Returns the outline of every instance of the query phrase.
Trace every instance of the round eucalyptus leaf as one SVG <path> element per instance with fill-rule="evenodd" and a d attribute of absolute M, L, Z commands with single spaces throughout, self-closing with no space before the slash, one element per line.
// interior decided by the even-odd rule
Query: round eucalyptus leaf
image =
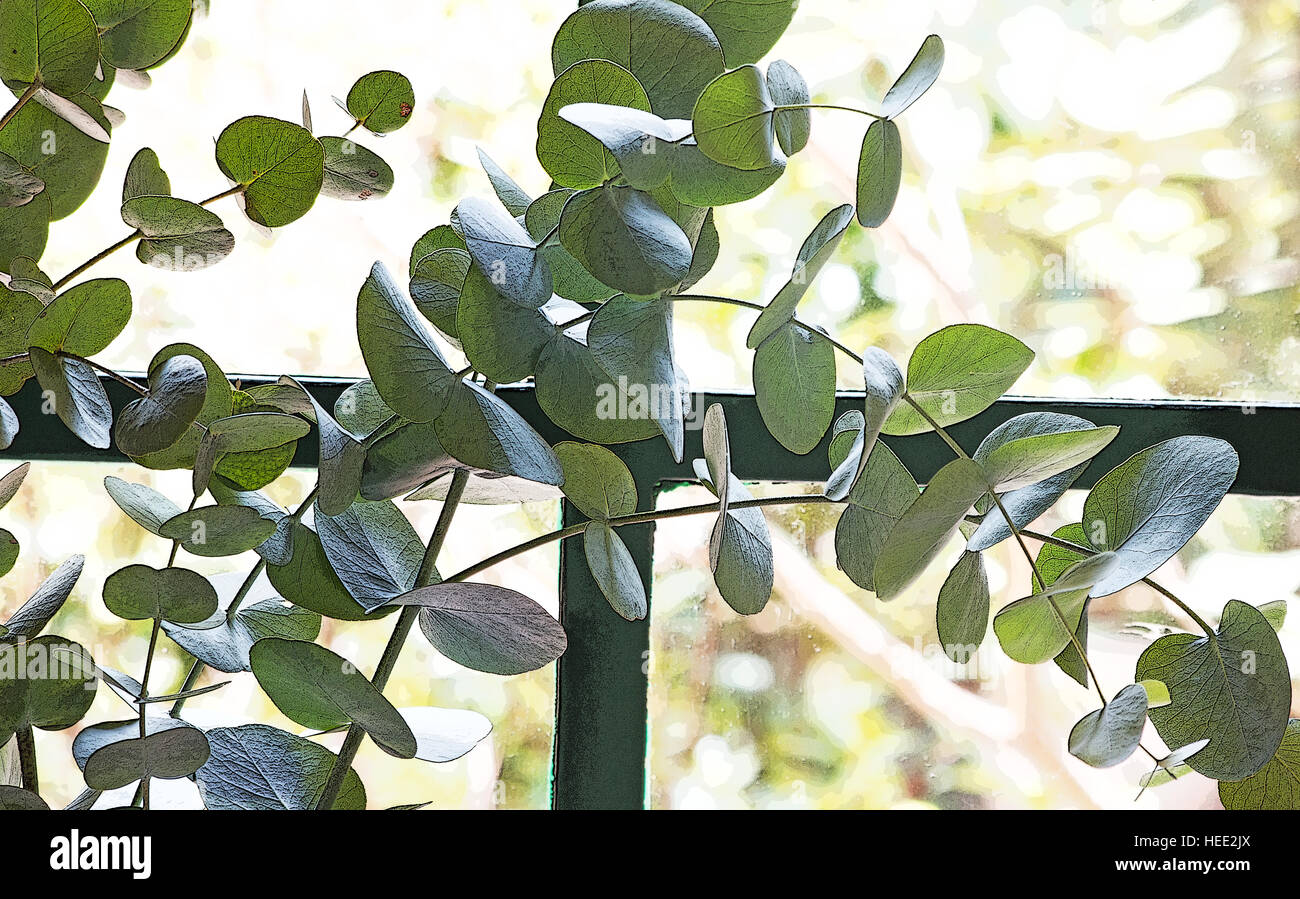
<path fill-rule="evenodd" d="M 140 738 L 126 739 L 108 744 L 96 750 L 86 759 L 83 772 L 87 785 L 94 789 L 106 791 L 120 788 L 145 778 L 172 779 L 190 776 L 207 762 L 210 752 L 208 740 L 204 733 L 196 727 L 183 726 L 159 731 Z"/>
<path fill-rule="evenodd" d="M 43 87 L 0 132 L 0 150 L 16 160 L 45 183 L 46 189 L 29 203 L 15 209 L 0 209 L 0 221 L 7 227 L 0 227 L 0 249 L 13 240 L 19 246 L 26 245 L 30 250 L 13 254 L 38 259 L 44 246 L 45 229 L 39 224 L 64 218 L 81 206 L 98 184 L 107 156 L 107 129 L 111 127 L 97 101 L 84 93 L 59 97 Z M 28 227 L 33 233 L 25 235 L 5 233 L 9 223 Z"/>
<path fill-rule="evenodd" d="M 118 69 L 143 70 L 159 64 L 182 39 L 189 27 L 194 6 L 192 0 L 83 0 L 94 17 L 100 33 L 101 53 L 106 62 Z"/>
<path fill-rule="evenodd" d="M 881 112 L 887 118 L 894 118 L 918 100 L 936 81 L 944 64 L 945 51 L 942 39 L 937 34 L 931 34 L 924 41 L 911 62 L 888 91 L 882 103 Z"/>
<path fill-rule="evenodd" d="M 0 352 L 5 357 L 20 355 L 28 350 L 26 338 L 28 328 L 45 307 L 41 300 L 29 293 L 0 285 Z M 7 396 L 16 393 L 33 373 L 31 363 L 19 363 L 0 367 L 0 395 Z"/>
<path fill-rule="evenodd" d="M 410 299 L 402 292 L 382 263 L 377 262 L 358 295 L 357 308 L 357 327 L 358 339 L 368 372 L 384 402 L 396 412 L 411 421 L 424 422 L 435 419 L 445 407 L 448 393 L 457 381 L 444 359 L 429 328 Z"/>
<path fill-rule="evenodd" d="M 789 63 L 784 60 L 776 60 L 767 68 L 766 81 L 772 101 L 778 108 L 774 115 L 774 126 L 780 147 L 787 156 L 794 155 L 806 146 L 810 135 L 811 123 L 811 110 L 807 108 L 780 109 L 785 106 L 795 107 L 808 106 L 811 102 L 808 87 L 800 73 Z"/>
<path fill-rule="evenodd" d="M 872 450 L 862 475 L 845 498 L 848 503 L 837 524 L 835 538 L 837 565 L 860 588 L 875 591 L 875 563 L 886 540 L 898 522 L 917 499 L 919 489 L 914 479 L 886 444 L 877 441 Z"/>
<path fill-rule="evenodd" d="M 123 204 L 142 196 L 169 196 L 171 192 L 170 179 L 162 168 L 156 152 L 150 148 L 141 148 L 131 160 L 124 179 L 122 198 Z"/>
<path fill-rule="evenodd" d="M 1124 761 L 1138 748 L 1147 714 L 1147 693 L 1140 684 L 1131 684 L 1121 690 L 1100 709 L 1090 713 L 1076 723 L 1069 736 L 1069 753 L 1092 766 L 1100 768 L 1111 767 Z"/>
<path fill-rule="evenodd" d="M 244 580 L 243 574 L 229 573 L 211 578 L 219 599 L 218 609 L 208 618 L 189 627 L 164 621 L 163 629 L 174 642 L 210 668 L 227 673 L 250 671 L 249 650 L 256 641 L 265 637 L 277 637 L 312 641 L 319 635 L 322 620 L 317 613 L 290 604 L 276 593 L 264 575 L 256 579 L 233 618 L 228 616 L 228 609 Z"/>
<path fill-rule="evenodd" d="M 502 296 L 526 308 L 535 309 L 545 304 L 552 295 L 552 276 L 545 258 L 538 252 L 536 243 L 523 226 L 499 206 L 488 201 L 472 197 L 461 201 L 456 209 L 462 235 L 473 261 L 492 285 Z"/>
<path fill-rule="evenodd" d="M 62 730 L 80 721 L 94 701 L 97 685 L 94 662 L 79 644 L 58 636 L 42 636 L 18 642 L 10 642 L 10 634 L 0 646 L 0 746 L 16 732 L 28 727 L 50 730 Z"/>
<path fill-rule="evenodd" d="M 788 27 L 798 6 L 795 0 L 704 0 L 676 0 L 703 18 L 720 41 L 728 67 L 756 62 L 767 54 Z"/>
<path fill-rule="evenodd" d="M 897 523 L 881 548 L 874 569 L 874 582 L 878 598 L 884 601 L 895 599 L 919 577 L 944 547 L 956 531 L 964 515 L 988 489 L 979 465 L 967 459 L 956 459 L 939 470 Z"/>
<path fill-rule="evenodd" d="M 380 156 L 345 137 L 321 137 L 320 142 L 324 152 L 324 172 L 321 193 L 328 197 L 345 200 L 367 200 L 385 196 L 392 189 L 395 179 L 393 170 Z"/>
<path fill-rule="evenodd" d="M 893 358 L 881 348 L 871 347 L 863 352 L 863 368 L 865 389 L 863 423 L 859 433 L 854 439 L 848 453 L 833 470 L 827 482 L 825 493 L 828 498 L 837 501 L 851 495 L 864 473 L 873 453 L 881 431 L 905 392 L 903 375 Z"/>
<path fill-rule="evenodd" d="M 195 422 L 203 408 L 208 395 L 207 372 L 202 363 L 192 356 L 178 355 L 167 359 L 148 374 L 149 395 L 133 401 L 119 414 L 114 433 L 118 448 L 129 456 L 139 456 L 164 450 L 176 444 Z"/>
<path fill-rule="evenodd" d="M 50 811 L 48 804 L 37 794 L 17 786 L 7 785 L 0 785 L 0 810 Z"/>
<path fill-rule="evenodd" d="M 994 618 L 993 627 L 1003 650 L 1010 658 L 1023 664 L 1039 664 L 1057 657 L 1071 642 L 1071 635 L 1077 632 L 1087 605 L 1088 591 L 1115 563 L 1114 555 L 1108 553 L 1088 557 L 1072 564 L 1051 584 L 1042 590 L 1004 606 Z"/>
<path fill-rule="evenodd" d="M 416 740 L 410 728 L 398 712 L 354 665 L 326 648 L 306 641 L 269 637 L 257 641 L 249 652 L 252 671 L 265 692 L 286 716 L 305 727 L 327 730 L 353 722 L 367 732 L 381 749 L 397 758 L 413 758 L 417 750 Z"/>
<path fill-rule="evenodd" d="M 477 267 L 471 265 L 464 282 L 456 312 L 456 330 L 467 358 L 476 371 L 499 383 L 514 383 L 532 374 L 546 345 L 554 338 L 555 328 L 546 310 L 525 307 L 506 299 Z"/>
<path fill-rule="evenodd" d="M 237 727 L 213 729 L 207 733 L 211 752 L 209 759 L 197 772 L 196 780 L 206 808 L 210 810 L 291 811 L 313 810 L 316 806 L 338 756 L 327 749 L 305 738 L 262 724 L 248 724 Z M 366 808 L 366 796 L 363 784 L 355 771 L 349 768 L 332 808 L 336 810 L 360 810 Z"/>
<path fill-rule="evenodd" d="M 274 534 L 254 550 L 270 564 L 286 565 L 292 554 L 292 526 L 295 520 L 280 506 L 256 491 L 240 491 L 227 486 L 220 480 L 214 480 L 209 485 L 209 490 L 218 504 L 246 506 L 256 511 L 262 517 L 274 523 L 276 529 Z"/>
<path fill-rule="evenodd" d="M 413 111 L 415 99 L 411 83 L 404 75 L 393 71 L 382 70 L 366 74 L 357 80 L 348 93 L 346 104 L 347 111 L 355 118 L 358 124 L 375 134 L 385 134 L 399 129 L 408 122 Z"/>
<path fill-rule="evenodd" d="M 536 602 L 518 592 L 497 586 L 474 583 L 444 583 L 417 589 L 393 600 L 394 605 L 420 606 L 420 627 L 430 643 L 446 657 L 470 669 L 501 675 L 515 675 L 540 668 L 558 658 L 567 649 L 567 639 L 559 623 Z"/>
<path fill-rule="evenodd" d="M 787 449 L 797 454 L 806 454 L 816 448 L 831 425 L 835 409 L 836 368 L 834 346 L 821 334 L 789 321 L 765 338 L 754 355 L 753 380 L 759 411 L 770 433 Z"/>
<path fill-rule="evenodd" d="M 295 221 L 311 209 L 322 187 L 324 154 L 321 144 L 305 129 L 293 123 L 262 116 L 247 116 L 229 125 L 218 138 L 215 157 L 222 173 L 244 189 L 245 214 L 257 224 L 270 228 L 280 227 Z"/>
<path fill-rule="evenodd" d="M 0 208 L 18 207 L 30 203 L 33 198 L 45 189 L 45 183 L 16 160 L 4 153 L 0 153 Z"/>
<path fill-rule="evenodd" d="M 1227 781 L 1242 780 L 1256 774 L 1274 757 L 1288 728 L 1291 691 L 1288 664 L 1277 636 L 1261 612 L 1247 604 L 1233 599 L 1225 607 L 1214 637 L 1175 633 L 1158 639 L 1142 653 L 1137 663 L 1136 680 L 1158 679 L 1168 687 L 1171 703 L 1151 710 L 1149 715 L 1165 745 L 1180 746 L 1207 738 L 1211 743 L 1187 761 L 1192 768 L 1207 777 Z"/>
<path fill-rule="evenodd" d="M 638 392 L 620 390 L 620 386 L 597 362 L 588 346 L 577 338 L 564 333 L 548 342 L 538 361 L 535 375 L 537 400 L 543 411 L 553 423 L 577 438 L 598 444 L 613 444 L 645 439 L 660 433 L 658 425 L 650 413 L 650 397 Z"/>
<path fill-rule="evenodd" d="M 81 730 L 73 741 L 72 750 L 74 760 L 80 769 L 84 771 L 88 759 L 97 751 L 107 746 L 127 740 L 139 739 L 140 735 L 140 721 L 138 717 L 124 720 L 102 722 L 88 725 Z M 182 720 L 166 715 L 148 715 L 145 720 L 146 736 L 168 730 L 194 726 Z"/>
<path fill-rule="evenodd" d="M 1211 437 L 1180 436 L 1144 449 L 1101 478 L 1089 493 L 1083 512 L 1084 531 L 1095 549 L 1114 551 L 1121 561 L 1108 577 L 1094 586 L 1092 596 L 1107 596 L 1144 578 L 1173 557 L 1208 519 L 1236 479 L 1239 463 L 1237 453 L 1228 442 Z"/>
<path fill-rule="evenodd" d="M 428 231 L 418 239 L 412 247 L 409 263 L 409 274 L 413 275 L 417 263 L 426 256 L 440 249 L 449 248 L 455 248 L 463 251 L 467 250 L 465 242 L 450 225 L 440 225 Z"/>
<path fill-rule="evenodd" d="M 410 294 L 418 310 L 445 335 L 454 340 L 458 339 L 457 317 L 459 304 L 471 264 L 471 257 L 467 251 L 452 247 L 437 250 L 422 258 L 416 265 L 411 276 L 409 287 Z"/>
<path fill-rule="evenodd" d="M 27 336 L 28 346 L 38 346 L 52 353 L 65 352 L 81 356 L 94 356 L 107 347 L 129 321 L 132 307 L 130 289 L 126 283 L 118 279 L 97 279 L 77 284 L 55 298 L 29 326 Z"/>
<path fill-rule="evenodd" d="M 595 102 L 576 102 L 558 109 L 559 118 L 580 128 L 599 141 L 617 163 L 617 170 L 629 186 L 642 190 L 653 190 L 663 184 L 670 174 L 674 143 L 686 137 L 691 132 L 691 122 L 684 120 L 665 120 L 641 108 Z M 594 187 L 605 180 L 616 171 L 606 165 L 604 171 L 592 173 L 603 177 L 590 177 L 583 185 L 565 184 L 569 186 Z"/>
<path fill-rule="evenodd" d="M 611 451 L 601 446 L 572 442 L 564 442 L 556 445 L 555 452 L 563 469 L 563 488 L 565 497 L 590 519 L 601 520 L 633 513 L 637 506 L 637 489 L 632 475 L 623 461 Z"/>
<path fill-rule="evenodd" d="M 369 436 L 388 424 L 395 414 L 380 396 L 373 382 L 369 379 L 363 379 L 353 384 L 341 393 L 335 403 L 334 416 L 343 427 L 353 434 L 359 436 Z"/>
<path fill-rule="evenodd" d="M 1217 791 L 1226 810 L 1300 810 L 1300 719 L 1290 719 L 1282 741 L 1273 757 L 1255 774 L 1241 781 L 1220 781 Z"/>
<path fill-rule="evenodd" d="M 472 468 L 520 477 L 559 487 L 565 480 L 559 461 L 550 446 L 514 409 L 493 394 L 470 382 L 462 381 L 452 390 L 446 409 L 434 423 L 434 429 L 442 447 L 459 461 Z"/>
<path fill-rule="evenodd" d="M 1012 386 L 1034 358 L 1034 352 L 1010 335 L 982 325 L 964 324 L 946 327 L 922 340 L 913 351 L 907 370 L 907 393 L 941 426 L 946 427 L 972 417 L 988 408 Z M 904 404 L 895 408 L 882 429 L 884 434 L 900 436 L 930 431 L 930 424 L 910 405 Z"/>
<path fill-rule="evenodd" d="M 192 344 L 178 343 L 169 345 L 156 353 L 149 366 L 149 373 L 157 372 L 169 359 L 179 356 L 190 356 L 197 359 L 203 364 L 207 377 L 206 398 L 197 418 L 198 423 L 206 425 L 233 412 L 234 393 L 220 366 L 205 352 Z M 202 432 L 196 428 L 189 428 L 175 444 L 159 452 L 132 457 L 133 461 L 147 468 L 162 470 L 193 467 Z"/>
<path fill-rule="evenodd" d="M 939 591 L 936 607 L 936 621 L 938 637 L 946 656 L 958 664 L 971 663 L 987 631 L 989 621 L 990 597 L 987 573 L 981 556 L 977 553 L 964 552 Z"/>
<path fill-rule="evenodd" d="M 276 531 L 276 524 L 261 517 L 257 511 L 243 506 L 215 505 L 186 511 L 164 523 L 160 530 L 162 537 L 176 541 L 191 554 L 210 557 L 235 555 L 256 548 Z"/>
<path fill-rule="evenodd" d="M 581 5 L 558 29 L 552 47 L 553 73 L 558 75 L 583 60 L 602 59 L 611 61 L 630 71 L 646 88 L 654 112 L 666 118 L 688 118 L 695 100 L 708 83 L 724 71 L 723 49 L 707 23 L 685 7 L 665 0 L 597 0 Z"/>
<path fill-rule="evenodd" d="M 614 611 L 627 620 L 643 620 L 649 612 L 645 587 L 630 551 L 614 529 L 603 523 L 596 523 L 588 526 L 583 535 L 584 553 L 593 578 Z"/>
<path fill-rule="evenodd" d="M 710 207 L 744 202 L 761 194 L 777 181 L 785 170 L 788 161 L 779 154 L 769 165 L 750 171 L 729 167 L 706 156 L 692 137 L 674 148 L 671 157 L 669 189 L 681 202 L 698 207 Z"/>
<path fill-rule="evenodd" d="M 300 522 L 294 522 L 292 530 L 292 555 L 286 565 L 268 564 L 267 577 L 279 595 L 295 605 L 326 617 L 341 620 L 357 621 L 378 619 L 393 610 L 386 607 L 369 614 L 351 595 L 331 566 L 316 532 Z"/>
<path fill-rule="evenodd" d="M 416 737 L 418 746 L 415 758 L 434 763 L 445 763 L 462 757 L 489 735 L 492 729 L 492 723 L 480 713 L 468 710 L 427 707 L 409 707 L 398 710 L 411 728 Z"/>
<path fill-rule="evenodd" d="M 369 500 L 384 500 L 399 496 L 420 486 L 438 476 L 463 466 L 440 445 L 432 422 L 406 424 L 374 443 L 368 450 L 363 468 L 360 492 L 363 498 Z"/>
<path fill-rule="evenodd" d="M 712 160 L 730 167 L 750 171 L 760 170 L 771 166 L 777 157 L 773 102 L 763 75 L 755 66 L 747 65 L 718 76 L 704 89 L 693 109 L 694 137 L 701 151 Z"/>
<path fill-rule="evenodd" d="M 207 579 L 197 573 L 183 568 L 169 567 L 161 570 L 138 564 L 119 569 L 106 579 L 103 589 L 104 603 L 112 613 L 126 620 L 163 619 L 182 624 L 191 624 L 204 621 L 216 611 L 218 603 L 216 592 Z"/>
<path fill-rule="evenodd" d="M 31 347 L 29 351 L 31 364 L 42 390 L 48 392 L 47 402 L 53 405 L 58 416 L 73 433 L 90 446 L 97 449 L 108 449 L 111 444 L 112 409 L 97 372 L 86 363 L 78 360 L 52 355 L 40 347 Z"/>
<path fill-rule="evenodd" d="M 38 82 L 61 94 L 71 95 L 86 89 L 94 77 L 100 54 L 100 42 L 91 12 L 79 0 L 7 0 L 0 8 L 0 80 L 28 85 Z"/>
<path fill-rule="evenodd" d="M 354 600 L 368 612 L 413 589 L 424 556 L 424 544 L 403 513 L 391 502 L 356 502 L 339 516 L 317 515 L 315 521 L 317 533 L 330 565 Z"/>
<path fill-rule="evenodd" d="M 70 557 L 48 576 L 26 602 L 3 623 L 4 632 L 0 640 L 0 644 L 11 643 L 36 638 L 63 606 L 79 578 L 85 564 L 85 557 L 79 554 Z"/>
<path fill-rule="evenodd" d="M 901 183 L 902 167 L 902 155 L 901 136 L 897 127 L 891 120 L 872 121 L 865 134 L 860 150 L 857 174 L 856 197 L 858 220 L 864 227 L 879 228 L 888 218 L 895 204 Z"/>
<path fill-rule="evenodd" d="M 693 248 L 685 233 L 649 194 L 629 188 L 604 187 L 578 193 L 567 201 L 560 219 L 559 236 L 562 245 L 591 274 L 609 287 L 631 294 L 652 295 L 673 286 L 685 278 L 692 262 Z"/>
<path fill-rule="evenodd" d="M 162 196 L 140 196 L 124 202 L 121 212 L 124 222 L 139 231 L 142 236 L 136 250 L 137 257 L 141 262 L 166 271 L 184 272 L 195 271 L 214 265 L 228 256 L 234 249 L 234 237 L 218 215 L 195 203 L 178 198 Z"/>

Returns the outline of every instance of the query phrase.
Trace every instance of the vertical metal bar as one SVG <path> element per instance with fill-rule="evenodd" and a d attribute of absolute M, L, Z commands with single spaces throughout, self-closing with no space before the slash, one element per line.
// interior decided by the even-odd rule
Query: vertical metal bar
<path fill-rule="evenodd" d="M 641 809 L 644 803 L 647 736 L 647 705 L 649 646 L 649 615 L 642 621 L 628 622 L 613 611 L 591 576 L 580 537 L 562 543 L 560 561 L 560 619 L 569 638 L 569 647 L 558 663 L 554 757 L 552 771 L 552 804 L 554 809 Z M 619 533 L 630 550 L 648 593 L 652 578 L 654 525 L 648 524 L 619 528 Z M 562 514 L 565 526 L 585 519 L 567 500 Z M 654 503 L 653 483 L 641 482 L 637 485 L 647 509 Z"/>

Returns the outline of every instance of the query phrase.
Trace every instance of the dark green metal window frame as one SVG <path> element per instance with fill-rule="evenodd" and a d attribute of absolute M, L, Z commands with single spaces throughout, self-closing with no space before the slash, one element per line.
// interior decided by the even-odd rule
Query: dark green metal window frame
<path fill-rule="evenodd" d="M 551 804 L 557 809 L 642 808 L 645 799 L 650 621 L 628 622 L 611 613 L 588 570 L 581 547 L 561 545 L 559 578 L 560 616 L 571 643 L 558 665 Z M 1026 412 L 1051 411 L 1076 415 L 1097 423 L 1120 425 L 1121 433 L 1075 485 L 1090 488 L 1100 474 L 1145 446 L 1182 434 L 1200 434 L 1228 439 L 1241 455 L 1241 469 L 1233 493 L 1268 496 L 1300 496 L 1300 467 L 1293 455 L 1294 438 L 1300 435 L 1300 404 L 1253 404 L 1189 401 L 1061 400 L 1041 398 L 1006 398 L 972 420 L 951 428 L 956 439 L 969 446 L 1002 421 Z M 697 397 L 699 409 L 721 402 L 732 434 L 732 463 L 737 476 L 749 481 L 817 482 L 829 476 L 825 443 L 806 456 L 793 455 L 770 437 L 751 394 L 720 392 Z M 117 462 L 123 459 L 115 450 L 95 450 L 82 444 L 52 416 L 41 414 L 39 388 L 32 380 L 11 400 L 23 427 L 6 456 L 39 461 Z M 702 454 L 699 431 L 688 431 L 684 465 L 673 462 L 662 440 L 644 441 L 616 448 L 636 478 L 643 508 L 653 508 L 658 492 L 694 478 L 688 461 Z M 890 445 L 922 482 L 950 459 L 950 452 L 937 436 L 930 434 L 889 439 Z M 501 387 L 499 393 L 551 443 L 568 438 L 540 411 L 530 385 Z M 654 524 L 629 526 L 621 531 L 648 586 L 652 581 Z M 352 381 L 333 378 L 301 378 L 305 386 L 328 407 Z M 316 465 L 316 441 L 302 440 L 293 464 L 308 467 Z M 105 388 L 118 409 L 134 397 L 124 386 L 105 378 Z M 862 405 L 861 393 L 843 392 L 837 399 L 837 415 Z M 275 381 L 265 376 L 241 376 L 244 387 Z M 566 525 L 581 518 L 566 501 L 562 513 Z"/>

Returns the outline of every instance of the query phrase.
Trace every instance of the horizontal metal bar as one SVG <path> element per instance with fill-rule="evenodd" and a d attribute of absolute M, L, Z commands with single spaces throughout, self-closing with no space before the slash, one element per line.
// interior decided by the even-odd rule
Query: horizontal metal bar
<path fill-rule="evenodd" d="M 974 418 L 950 428 L 952 435 L 971 452 L 983 435 L 1006 420 L 1026 412 L 1049 411 L 1079 416 L 1100 425 L 1120 425 L 1121 433 L 1076 483 L 1087 489 L 1106 471 L 1142 448 L 1172 437 L 1189 434 L 1219 437 L 1235 445 L 1242 463 L 1233 493 L 1287 496 L 1300 495 L 1300 468 L 1291 449 L 1300 433 L 1300 404 L 1249 404 L 1213 401 L 1078 399 L 1007 397 Z M 704 409 L 717 402 L 724 406 L 731 435 L 733 467 L 739 477 L 753 481 L 820 481 L 828 477 L 827 438 L 808 455 L 794 455 L 774 440 L 765 428 L 752 394 L 720 391 L 694 395 L 695 421 L 702 423 Z M 5 456 L 37 460 L 121 461 L 117 450 L 95 450 L 78 441 L 52 414 L 42 414 L 40 389 L 33 379 L 10 400 L 21 421 L 21 431 Z M 623 445 L 618 451 L 640 479 L 654 483 L 692 480 L 690 460 L 702 454 L 699 429 L 688 430 L 685 462 L 675 464 L 661 439 Z M 922 483 L 953 456 L 936 434 L 926 434 L 886 440 Z M 530 384 L 502 386 L 497 392 L 548 440 L 557 441 L 568 437 L 541 412 Z M 307 377 L 298 378 L 327 407 L 354 381 L 348 379 Z M 129 389 L 107 378 L 103 382 L 116 409 L 135 398 Z M 315 466 L 318 450 L 315 440 L 300 441 L 294 465 Z M 862 407 L 862 393 L 845 391 L 837 396 L 836 415 Z M 242 388 L 275 382 L 275 377 L 235 376 Z"/>

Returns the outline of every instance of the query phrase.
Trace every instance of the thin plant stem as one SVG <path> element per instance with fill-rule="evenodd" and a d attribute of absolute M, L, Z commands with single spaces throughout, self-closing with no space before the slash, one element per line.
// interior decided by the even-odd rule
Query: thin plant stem
<path fill-rule="evenodd" d="M 23 788 L 39 796 L 39 779 L 33 729 L 30 725 L 18 730 L 16 734 Z"/>
<path fill-rule="evenodd" d="M 139 239 L 144 235 L 138 230 L 96 254 L 53 284 L 52 289 L 56 292 L 71 281 L 84 272 L 109 256 Z"/>
<path fill-rule="evenodd" d="M 147 736 L 146 718 L 148 705 L 143 700 L 148 697 L 149 681 L 161 626 L 161 618 L 154 618 L 141 685 L 141 693 L 139 705 L 139 734 L 141 740 Z M 143 809 L 148 810 L 150 806 L 150 777 L 146 774 L 142 781 L 141 799 Z"/>
<path fill-rule="evenodd" d="M 0 130 L 7 126 L 17 114 L 35 94 L 40 87 L 39 81 L 32 84 L 20 95 L 15 103 L 4 115 L 0 120 Z"/>
<path fill-rule="evenodd" d="M 684 294 L 670 297 L 671 301 L 707 302 L 732 305 L 762 312 L 768 307 L 758 303 L 727 297 L 691 294 Z M 835 348 L 860 365 L 863 361 L 863 357 L 830 335 L 820 332 L 816 332 L 831 343 Z M 812 326 L 795 317 L 791 317 L 791 322 L 809 330 L 814 330 Z"/>
<path fill-rule="evenodd" d="M 227 190 L 218 193 L 200 202 L 198 205 L 203 206 L 208 206 L 222 199 L 242 193 L 247 190 L 247 185 L 239 184 Z"/>

